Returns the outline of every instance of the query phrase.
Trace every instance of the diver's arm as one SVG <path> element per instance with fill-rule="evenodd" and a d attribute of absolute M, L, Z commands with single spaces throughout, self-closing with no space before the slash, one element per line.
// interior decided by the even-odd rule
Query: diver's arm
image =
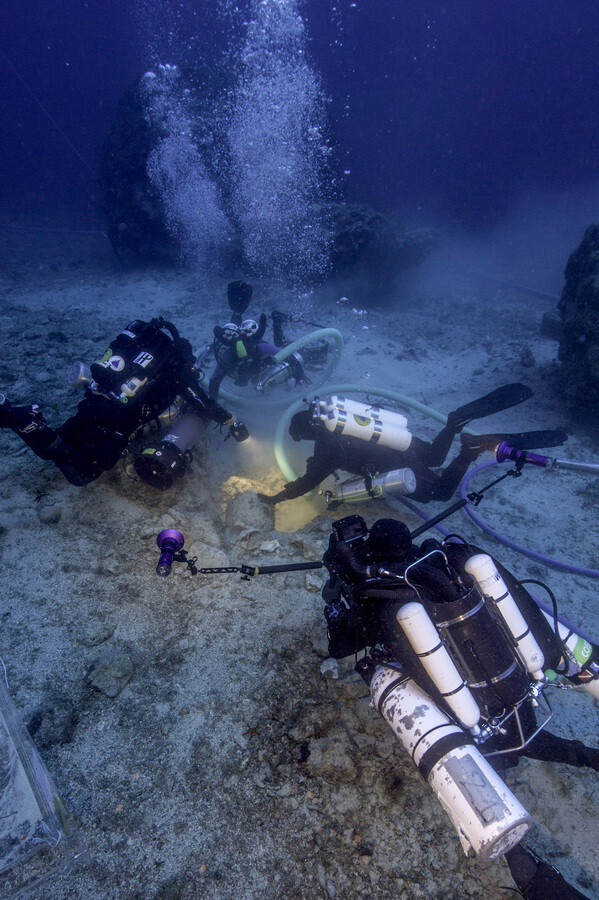
<path fill-rule="evenodd" d="M 286 484 L 283 490 L 271 497 L 260 496 L 272 505 L 285 500 L 294 499 L 303 495 L 314 489 L 318 484 L 335 471 L 336 466 L 329 461 L 314 455 L 308 459 L 306 473 L 293 481 Z"/>
<path fill-rule="evenodd" d="M 182 396 L 199 416 L 207 416 L 214 421 L 220 424 L 227 423 L 233 419 L 232 414 L 224 408 L 218 404 L 213 396 L 206 393 L 197 380 L 190 378 L 187 383 L 183 386 L 182 392 Z M 216 393 L 218 393 L 219 380 L 216 389 Z M 211 388 L 214 376 L 210 383 Z"/>
<path fill-rule="evenodd" d="M 267 323 L 267 319 L 266 314 L 262 313 L 259 318 L 259 327 L 253 339 L 257 342 L 261 341 L 263 339 L 266 329 Z"/>

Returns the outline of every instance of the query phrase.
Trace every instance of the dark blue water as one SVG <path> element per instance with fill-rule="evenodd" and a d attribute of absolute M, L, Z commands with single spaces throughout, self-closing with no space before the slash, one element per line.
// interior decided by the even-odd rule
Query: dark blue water
<path fill-rule="evenodd" d="M 475 228 L 496 221 L 513 197 L 539 187 L 564 190 L 599 178 L 599 27 L 595 5 L 585 0 L 485 3 L 475 0 L 432 0 L 420 4 L 403 0 L 309 0 L 299 6 L 309 34 L 308 50 L 329 102 L 330 138 L 346 199 L 389 210 L 408 203 L 448 214 Z M 96 215 L 98 159 L 120 97 L 145 70 L 157 61 L 182 63 L 199 57 L 208 62 L 227 50 L 233 57 L 244 40 L 247 6 L 230 2 L 170 3 L 123 0 L 84 0 L 78 3 L 43 0 L 4 0 L 0 12 L 0 125 L 2 136 L 0 192 L 4 208 L 72 207 L 82 214 Z"/>

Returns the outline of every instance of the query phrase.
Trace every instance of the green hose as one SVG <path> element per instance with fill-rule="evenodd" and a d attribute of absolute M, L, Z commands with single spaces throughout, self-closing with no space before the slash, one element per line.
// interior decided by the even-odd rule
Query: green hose
<path fill-rule="evenodd" d="M 448 421 L 446 416 L 420 402 L 400 393 L 386 389 L 380 389 L 353 383 L 341 383 L 326 386 L 327 394 L 366 393 L 394 401 L 402 406 L 412 408 L 444 424 Z M 293 481 L 297 476 L 288 461 L 283 446 L 284 438 L 288 428 L 291 417 L 304 406 L 303 400 L 297 400 L 284 412 L 276 427 L 274 442 L 274 451 L 277 464 L 287 481 Z M 471 434 L 477 433 L 467 428 L 462 430 Z"/>
<path fill-rule="evenodd" d="M 315 331 L 306 336 L 291 343 L 277 353 L 273 358 L 277 362 L 282 362 L 305 345 L 327 337 L 332 337 L 336 343 L 331 359 L 317 384 L 310 386 L 310 390 L 316 390 L 326 382 L 338 364 L 343 350 L 343 339 L 341 333 L 335 328 L 323 328 Z M 219 402 L 225 401 L 234 406 L 269 408 L 284 408 L 289 402 L 289 398 L 285 397 L 271 400 L 262 397 L 256 398 L 244 396 L 239 396 L 224 390 L 220 390 L 217 398 Z"/>

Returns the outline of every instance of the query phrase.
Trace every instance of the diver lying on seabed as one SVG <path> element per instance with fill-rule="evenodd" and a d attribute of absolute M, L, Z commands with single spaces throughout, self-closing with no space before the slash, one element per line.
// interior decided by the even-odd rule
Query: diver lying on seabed
<path fill-rule="evenodd" d="M 308 460 L 305 474 L 286 484 L 282 491 L 272 496 L 259 494 L 260 499 L 271 505 L 301 496 L 310 491 L 338 469 L 361 476 L 360 480 L 345 483 L 326 497 L 335 509 L 341 502 L 361 501 L 382 496 L 386 493 L 408 494 L 417 502 L 446 501 L 453 495 L 470 466 L 483 451 L 492 450 L 505 439 L 518 450 L 559 446 L 567 440 L 567 434 L 560 429 L 511 434 L 461 435 L 461 450 L 445 469 L 438 471 L 446 459 L 453 440 L 469 422 L 515 406 L 532 396 L 532 391 L 523 384 L 511 383 L 449 413 L 446 424 L 431 443 L 410 434 L 407 419 L 399 414 L 334 395 L 323 401 L 316 397 L 307 409 L 292 415 L 288 431 L 294 441 L 314 440 L 314 452 Z"/>
<path fill-rule="evenodd" d="M 191 449 L 199 441 L 210 422 L 229 426 L 230 434 L 239 442 L 248 436 L 245 426 L 235 421 L 231 413 L 209 397 L 200 385 L 200 375 L 189 341 L 181 337 L 173 324 L 161 317 L 148 322 L 134 320 L 112 341 L 110 347 L 88 367 L 76 363 L 88 372 L 80 379 L 88 385 L 76 413 L 55 430 L 49 426 L 37 405 L 14 406 L 0 393 L 0 427 L 12 429 L 41 459 L 52 461 L 70 483 L 79 486 L 88 484 L 115 466 L 125 450 L 144 425 L 157 426 L 163 415 L 172 425 L 160 440 L 147 444 L 136 457 L 134 464 L 136 473 L 143 481 L 161 490 L 167 489 L 184 474 L 191 459 Z"/>
<path fill-rule="evenodd" d="M 243 280 L 228 283 L 227 290 L 228 303 L 232 313 L 231 320 L 224 325 L 215 327 L 212 348 L 216 362 L 216 367 L 210 378 L 208 392 L 211 399 L 217 400 L 221 383 L 225 377 L 232 377 L 237 387 L 253 383 L 259 392 L 267 391 L 274 387 L 286 384 L 304 385 L 309 383 L 303 369 L 303 360 L 299 353 L 293 353 L 283 362 L 277 362 L 274 358 L 289 342 L 283 331 L 283 321 L 291 317 L 276 310 L 272 314 L 274 343 L 264 339 L 267 325 L 267 316 L 263 312 L 257 320 L 244 317 L 253 295 L 252 286 Z"/>

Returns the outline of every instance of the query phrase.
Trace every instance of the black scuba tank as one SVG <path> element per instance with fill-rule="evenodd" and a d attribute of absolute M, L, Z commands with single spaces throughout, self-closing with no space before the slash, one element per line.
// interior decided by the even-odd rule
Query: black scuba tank
<path fill-rule="evenodd" d="M 445 638 L 473 696 L 486 717 L 498 717 L 526 697 L 529 687 L 529 679 L 512 647 L 504 628 L 485 600 L 481 598 L 474 587 L 469 587 L 450 602 L 425 602 L 425 606 L 441 636 Z"/>

